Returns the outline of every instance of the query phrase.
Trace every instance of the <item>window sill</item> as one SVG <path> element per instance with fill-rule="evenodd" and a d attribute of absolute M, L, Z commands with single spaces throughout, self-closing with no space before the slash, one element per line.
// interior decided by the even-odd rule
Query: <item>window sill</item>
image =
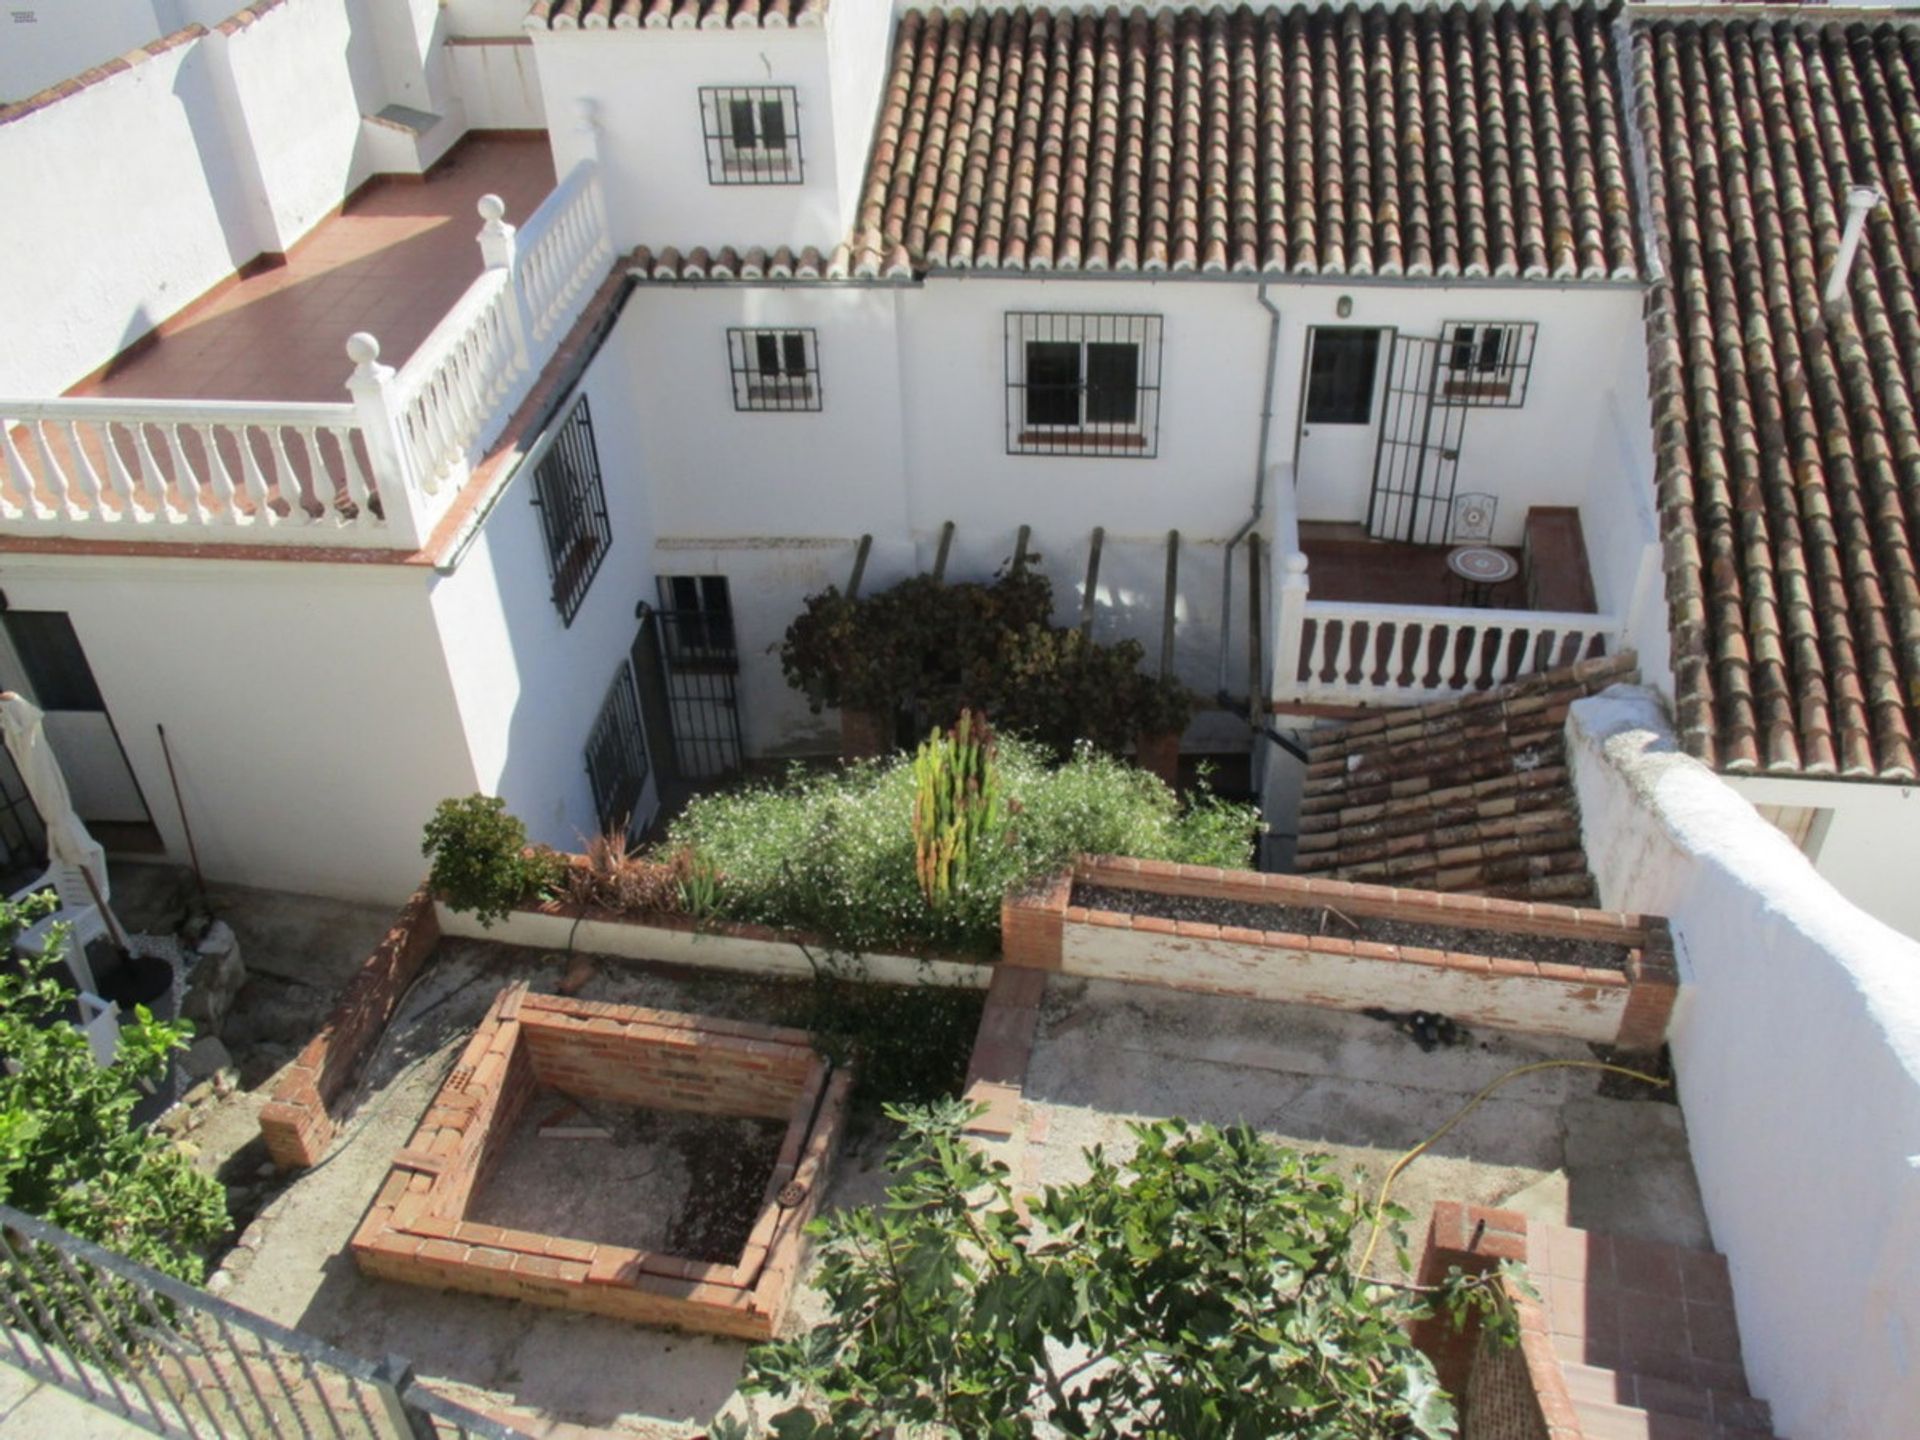
<path fill-rule="evenodd" d="M 1443 394 L 1450 398 L 1497 400 L 1509 400 L 1512 395 L 1512 381 L 1470 381 L 1448 380 L 1442 388 Z"/>
<path fill-rule="evenodd" d="M 1099 452 L 1143 452 L 1152 448 L 1148 437 L 1140 434 L 1108 434 L 1039 430 L 1023 430 L 1016 435 L 1015 442 L 1021 449 L 1019 453 L 1047 454 L 1076 451 Z"/>

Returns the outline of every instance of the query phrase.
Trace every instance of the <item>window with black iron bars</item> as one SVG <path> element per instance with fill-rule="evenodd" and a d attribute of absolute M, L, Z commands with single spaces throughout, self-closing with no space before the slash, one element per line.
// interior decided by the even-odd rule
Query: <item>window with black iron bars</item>
<path fill-rule="evenodd" d="M 1448 321 L 1441 326 L 1442 348 L 1440 354 L 1440 398 L 1447 404 L 1471 408 L 1517 408 L 1524 403 L 1533 361 L 1537 327 L 1534 322 Z"/>
<path fill-rule="evenodd" d="M 584 753 L 597 814 L 603 831 L 631 833 L 637 808 L 650 770 L 640 717 L 638 693 L 631 661 L 622 661 L 596 718 Z"/>
<path fill-rule="evenodd" d="M 535 467 L 533 503 L 540 511 L 555 604 L 565 624 L 570 626 L 610 546 L 610 525 L 587 397 L 583 395 L 564 421 Z"/>
<path fill-rule="evenodd" d="M 714 185 L 801 184 L 803 171 L 796 88 L 788 86 L 748 86 L 744 87 L 702 87 L 699 91 L 709 180 Z"/>
<path fill-rule="evenodd" d="M 732 328 L 728 330 L 728 349 L 735 410 L 746 411 L 808 412 L 822 410 L 817 337 L 813 329 L 754 329 Z"/>
<path fill-rule="evenodd" d="M 1012 312 L 1006 317 L 1007 453 L 1039 455 L 1106 455 L 1150 458 L 1157 454 L 1162 319 L 1156 315 Z"/>

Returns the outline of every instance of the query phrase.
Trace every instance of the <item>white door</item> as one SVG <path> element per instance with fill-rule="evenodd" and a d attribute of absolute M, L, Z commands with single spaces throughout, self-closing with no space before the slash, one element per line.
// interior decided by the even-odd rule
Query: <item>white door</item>
<path fill-rule="evenodd" d="M 1391 344 L 1391 331 L 1372 327 L 1321 326 L 1308 329 L 1300 426 L 1295 461 L 1299 516 L 1308 521 L 1362 523 L 1366 522 L 1379 416 L 1378 382 Z"/>

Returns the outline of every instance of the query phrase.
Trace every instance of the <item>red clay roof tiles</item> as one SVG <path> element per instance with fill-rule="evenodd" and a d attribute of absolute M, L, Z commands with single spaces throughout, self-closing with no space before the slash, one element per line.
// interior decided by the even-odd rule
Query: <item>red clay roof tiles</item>
<path fill-rule="evenodd" d="M 912 267 L 1044 271 L 1157 271 L 1594 279 L 1638 275 L 1638 254 L 1608 13 L 1569 8 L 1296 7 L 1277 9 L 992 10 L 902 14 L 852 248 L 856 274 L 889 273 L 902 247 Z"/>
<path fill-rule="evenodd" d="M 1915 734 L 1920 698 L 1920 585 L 1914 542 L 1920 518 L 1920 433 L 1913 396 L 1920 365 L 1920 310 L 1912 275 L 1920 259 L 1916 115 L 1920 115 L 1920 30 L 1898 22 L 1732 19 L 1642 21 L 1631 38 L 1637 116 L 1648 156 L 1650 216 L 1667 276 L 1654 285 L 1649 308 L 1650 368 L 1680 732 L 1688 750 L 1716 766 L 1909 780 L 1916 773 Z M 1849 184 L 1876 183 L 1893 201 L 1873 213 L 1841 307 L 1824 315 L 1820 295 L 1838 245 Z"/>
<path fill-rule="evenodd" d="M 1582 662 L 1458 700 L 1378 714 L 1312 735 L 1295 864 L 1301 874 L 1438 891 L 1591 905 L 1595 900 L 1564 750 L 1564 726 L 1569 705 L 1612 684 L 1637 680 L 1635 658 L 1627 654 Z"/>
<path fill-rule="evenodd" d="M 823 24 L 828 0 L 536 0 L 525 22 L 528 28 L 572 29 L 576 28 L 775 29 Z"/>

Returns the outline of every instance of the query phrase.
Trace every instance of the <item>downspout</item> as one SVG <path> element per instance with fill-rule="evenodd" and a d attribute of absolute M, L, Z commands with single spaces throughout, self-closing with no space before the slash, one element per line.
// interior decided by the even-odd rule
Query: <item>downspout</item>
<path fill-rule="evenodd" d="M 1267 281 L 1258 286 L 1257 300 L 1270 316 L 1261 416 L 1251 510 L 1247 518 L 1226 544 L 1223 562 L 1220 645 L 1216 699 L 1223 707 L 1232 708 L 1232 700 L 1227 687 L 1234 549 L 1263 517 L 1268 455 L 1273 414 L 1273 394 L 1280 334 L 1281 312 L 1270 300 Z M 1257 689 L 1260 677 L 1252 676 L 1249 682 L 1251 688 Z"/>

